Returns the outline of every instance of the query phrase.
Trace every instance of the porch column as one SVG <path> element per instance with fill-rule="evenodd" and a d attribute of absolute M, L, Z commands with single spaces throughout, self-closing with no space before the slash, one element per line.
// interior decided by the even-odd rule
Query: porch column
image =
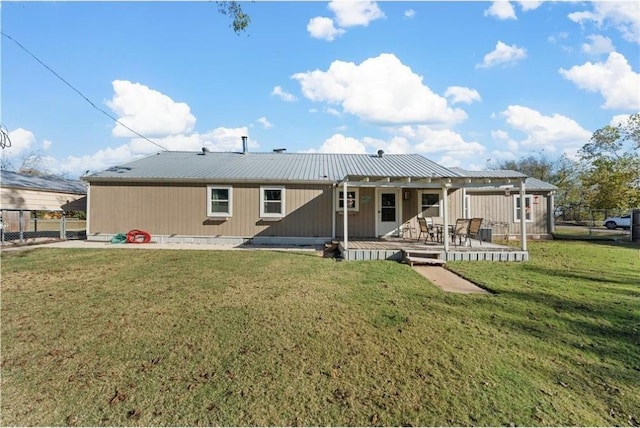
<path fill-rule="evenodd" d="M 547 200 L 547 213 L 548 233 L 555 233 L 555 216 L 554 191 L 548 193 Z"/>
<path fill-rule="evenodd" d="M 521 231 L 521 247 L 522 251 L 527 251 L 526 230 L 526 211 L 525 188 L 525 179 L 522 179 L 520 185 L 520 209 Z"/>
<path fill-rule="evenodd" d="M 443 222 L 443 239 L 444 251 L 447 252 L 449 251 L 449 243 L 448 232 L 449 228 L 448 219 L 448 203 L 447 199 L 448 199 L 447 191 L 448 187 L 447 184 L 443 184 L 441 191 L 442 204 Z"/>
<path fill-rule="evenodd" d="M 344 200 L 343 205 L 343 217 L 344 243 L 344 250 L 348 249 L 348 215 L 347 192 L 347 183 L 346 179 L 343 183 L 343 196 Z"/>
<path fill-rule="evenodd" d="M 337 187 L 334 183 L 334 185 L 332 185 L 332 194 L 333 198 L 332 205 L 332 210 L 331 214 L 332 220 L 332 240 L 336 240 L 336 219 L 337 213 L 336 209 L 337 191 Z"/>

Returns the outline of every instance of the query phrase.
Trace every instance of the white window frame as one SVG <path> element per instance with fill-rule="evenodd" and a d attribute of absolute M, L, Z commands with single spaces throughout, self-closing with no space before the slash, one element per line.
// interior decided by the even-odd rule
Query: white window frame
<path fill-rule="evenodd" d="M 471 198 L 469 194 L 465 194 L 464 196 L 463 207 L 463 217 L 466 218 L 471 218 Z"/>
<path fill-rule="evenodd" d="M 355 212 L 359 211 L 359 188 L 347 188 L 347 195 L 352 192 L 354 193 L 354 207 L 348 207 L 346 211 Z M 344 208 L 345 207 L 341 206 L 341 202 L 344 203 L 341 195 L 345 194 L 343 190 L 338 190 L 336 193 L 336 211 L 340 212 L 344 212 Z"/>
<path fill-rule="evenodd" d="M 283 218 L 286 214 L 286 191 L 285 186 L 260 186 L 260 218 Z M 265 191 L 269 190 L 277 190 L 281 191 L 281 201 L 280 199 L 281 208 L 280 213 L 269 213 L 265 212 L 264 208 L 265 200 Z"/>
<path fill-rule="evenodd" d="M 533 222 L 533 195 L 525 194 L 525 222 L 529 223 Z M 517 194 L 512 196 L 514 197 L 513 201 L 514 223 L 518 223 L 522 220 L 518 218 L 519 210 L 518 203 L 521 195 Z M 529 208 L 528 212 L 526 209 L 527 205 Z"/>
<path fill-rule="evenodd" d="M 207 185 L 207 216 L 214 218 L 225 218 L 232 217 L 233 205 L 233 190 L 232 186 L 216 185 Z M 215 189 L 223 189 L 228 191 L 228 212 L 216 212 L 212 211 L 211 202 L 212 202 L 211 191 Z"/>
<path fill-rule="evenodd" d="M 423 213 L 424 211 L 422 203 L 422 198 L 424 194 L 433 194 L 438 196 L 438 205 L 437 203 L 438 211 L 438 216 L 442 216 L 442 196 L 439 191 L 435 190 L 420 190 L 418 193 L 417 210 L 418 208 L 418 217 L 423 217 Z M 435 204 L 431 206 L 436 206 Z"/>

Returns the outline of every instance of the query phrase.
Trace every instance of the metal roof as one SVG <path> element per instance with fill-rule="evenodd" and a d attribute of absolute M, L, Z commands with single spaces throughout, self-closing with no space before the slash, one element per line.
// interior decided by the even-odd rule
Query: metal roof
<path fill-rule="evenodd" d="M 455 172 L 461 176 L 472 178 L 500 179 L 511 178 L 524 178 L 528 176 L 517 171 L 509 170 L 495 170 L 473 171 L 466 170 L 462 168 L 456 167 L 450 169 Z"/>
<path fill-rule="evenodd" d="M 191 181 L 201 181 L 206 180 L 258 182 L 336 182 L 347 177 L 402 177 L 419 178 L 430 177 L 439 178 L 461 177 L 457 173 L 417 154 L 385 154 L 381 156 L 366 154 L 279 153 L 194 152 L 182 152 L 166 151 L 83 177 L 87 181 L 133 180 L 138 181 L 168 180 Z"/>
<path fill-rule="evenodd" d="M 45 176 L 36 176 L 17 173 L 15 172 L 2 170 L 0 173 L 0 186 L 7 188 L 16 188 L 74 194 L 87 194 L 86 184 L 79 180 L 71 180 L 57 177 Z"/>
<path fill-rule="evenodd" d="M 526 177 L 526 175 L 510 170 L 499 170 L 477 171 L 468 171 L 457 167 L 451 169 L 460 174 L 468 177 L 477 178 L 513 178 L 518 176 L 522 177 Z M 554 191 L 559 189 L 556 186 L 547 182 L 531 177 L 527 177 L 525 181 L 525 190 L 538 191 Z M 474 187 L 473 191 L 484 191 L 497 190 L 495 185 L 491 186 Z M 514 189 L 518 189 L 518 185 L 514 185 Z"/>

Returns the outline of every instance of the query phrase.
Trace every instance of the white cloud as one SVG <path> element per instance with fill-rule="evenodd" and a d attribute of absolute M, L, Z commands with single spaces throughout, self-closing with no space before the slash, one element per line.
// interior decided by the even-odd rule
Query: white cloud
<path fill-rule="evenodd" d="M 591 137 L 592 133 L 582 127 L 575 121 L 565 116 L 558 114 L 546 116 L 535 110 L 520 105 L 511 105 L 500 114 L 505 117 L 508 124 L 516 130 L 526 134 L 526 138 L 519 142 L 519 146 L 539 150 L 544 150 L 551 153 L 560 152 L 567 152 L 583 146 Z"/>
<path fill-rule="evenodd" d="M 593 6 L 593 11 L 585 11 L 575 12 L 568 15 L 569 19 L 582 25 L 586 22 L 593 21 L 599 27 L 609 24 L 616 28 L 622 35 L 625 40 L 636 43 L 640 43 L 640 3 L 636 1 L 626 1 L 600 1 L 587 3 Z"/>
<path fill-rule="evenodd" d="M 598 92 L 604 97 L 605 101 L 601 108 L 608 109 L 640 110 L 640 74 L 633 71 L 624 56 L 616 52 L 611 52 L 605 63 L 594 63 L 588 62 L 579 66 L 573 66 L 568 70 L 562 69 L 558 70 L 562 76 L 582 89 L 593 92 Z"/>
<path fill-rule="evenodd" d="M 331 115 L 336 116 L 338 117 L 342 115 L 339 111 L 333 108 L 329 107 L 325 109 L 325 112 Z"/>
<path fill-rule="evenodd" d="M 393 136 L 389 141 L 368 137 L 363 138 L 363 142 L 366 146 L 372 148 L 371 152 L 377 153 L 380 149 L 389 154 L 406 154 L 413 153 L 414 149 L 405 137 L 399 136 Z"/>
<path fill-rule="evenodd" d="M 517 20 L 517 16 L 513 4 L 506 0 L 494 0 L 489 8 L 484 12 L 484 16 L 491 16 L 501 20 L 505 20 L 510 19 Z M 521 9 L 526 12 L 528 11 L 537 9 L 542 3 L 542 1 L 534 0 L 521 0 L 513 2 L 520 5 Z"/>
<path fill-rule="evenodd" d="M 481 97 L 477 90 L 464 87 L 452 86 L 447 88 L 444 95 L 450 99 L 451 104 L 462 103 L 470 104 L 475 101 L 481 101 Z"/>
<path fill-rule="evenodd" d="M 388 146 L 389 150 L 397 150 L 396 153 L 419 153 L 434 161 L 446 166 L 459 166 L 466 162 L 472 161 L 483 155 L 486 150 L 484 146 L 475 141 L 467 141 L 458 133 L 449 129 L 437 129 L 425 125 L 405 126 L 387 130 L 394 135 Z"/>
<path fill-rule="evenodd" d="M 13 159 L 31 150 L 36 142 L 34 134 L 30 131 L 22 128 L 18 128 L 9 132 L 8 135 L 12 146 L 2 149 L 2 155 L 9 159 Z"/>
<path fill-rule="evenodd" d="M 412 9 L 409 9 L 404 11 L 404 17 L 407 19 L 411 19 L 415 17 L 416 13 L 416 11 Z"/>
<path fill-rule="evenodd" d="M 256 120 L 256 121 L 263 126 L 264 129 L 269 129 L 273 127 L 274 126 L 266 117 L 262 117 Z"/>
<path fill-rule="evenodd" d="M 46 151 L 50 149 L 53 143 L 52 141 L 48 140 L 43 140 L 42 145 L 43 150 L 45 150 Z"/>
<path fill-rule="evenodd" d="M 333 11 L 337 22 L 340 27 L 346 28 L 354 26 L 368 26 L 369 23 L 377 19 L 384 18 L 384 14 L 379 8 L 375 1 L 332 0 L 328 5 L 329 9 Z"/>
<path fill-rule="evenodd" d="M 279 97 L 283 100 L 287 102 L 293 102 L 297 100 L 297 98 L 292 94 L 285 91 L 280 87 L 282 86 L 275 86 L 272 91 L 271 95 L 274 95 Z"/>
<path fill-rule="evenodd" d="M 513 45 L 511 46 L 507 45 L 501 41 L 498 41 L 494 50 L 484 56 L 483 63 L 476 65 L 476 68 L 490 68 L 499 65 L 508 66 L 513 65 L 526 57 L 526 49 Z"/>
<path fill-rule="evenodd" d="M 307 30 L 313 38 L 321 39 L 329 41 L 333 41 L 337 37 L 342 36 L 345 32 L 345 30 L 335 27 L 332 19 L 325 17 L 313 17 L 309 22 L 307 26 Z"/>
<path fill-rule="evenodd" d="M 510 2 L 505 0 L 494 0 L 489 8 L 484 12 L 484 16 L 491 16 L 501 20 L 512 19 L 517 19 L 514 8 Z"/>
<path fill-rule="evenodd" d="M 114 97 L 106 103 L 119 117 L 120 122 L 139 133 L 148 137 L 160 137 L 190 132 L 194 127 L 196 120 L 187 104 L 173 101 L 170 97 L 139 83 L 134 83 L 124 80 L 116 80 L 112 82 L 114 93 Z M 130 137 L 135 135 L 117 123 L 111 133 L 117 137 Z"/>
<path fill-rule="evenodd" d="M 610 122 L 610 125 L 616 127 L 614 126 L 618 126 L 622 124 L 626 124 L 626 123 L 631 115 L 625 114 L 621 115 L 617 115 L 613 116 Z"/>
<path fill-rule="evenodd" d="M 299 82 L 304 96 L 313 101 L 341 105 L 344 112 L 355 115 L 366 121 L 380 123 L 398 124 L 407 123 L 433 123 L 443 125 L 450 125 L 466 119 L 466 112 L 449 107 L 445 98 L 433 93 L 429 87 L 423 84 L 422 77 L 416 74 L 392 54 L 382 54 L 377 57 L 368 59 L 357 65 L 351 62 L 334 61 L 327 71 L 316 70 L 311 72 L 297 73 L 291 77 Z"/>
<path fill-rule="evenodd" d="M 366 153 L 366 148 L 360 141 L 354 138 L 345 136 L 341 134 L 335 134 L 325 141 L 317 152 L 324 153 L 335 153 L 358 154 L 362 154 Z"/>
<path fill-rule="evenodd" d="M 590 43 L 584 43 L 582 46 L 582 51 L 587 54 L 592 56 L 596 56 L 602 54 L 607 54 L 616 50 L 610 38 L 605 37 L 600 35 L 591 35 L 586 38 L 589 39 Z"/>
<path fill-rule="evenodd" d="M 92 154 L 81 156 L 70 156 L 59 161 L 50 159 L 51 170 L 57 172 L 65 172 L 77 176 L 83 174 L 86 170 L 95 171 L 103 170 L 112 166 L 129 162 L 159 151 L 158 147 L 141 138 L 132 138 L 128 143 L 116 147 L 104 149 Z M 219 127 L 202 134 L 192 133 L 168 136 L 154 139 L 155 142 L 172 151 L 200 151 L 203 146 L 212 151 L 242 151 L 242 145 L 241 136 L 248 135 L 248 127 L 230 128 Z M 258 143 L 250 139 L 248 142 L 250 150 L 258 147 Z"/>
<path fill-rule="evenodd" d="M 535 10 L 536 9 L 543 3 L 542 1 L 532 0 L 522 0 L 517 2 L 518 3 L 519 3 L 523 11 Z"/>

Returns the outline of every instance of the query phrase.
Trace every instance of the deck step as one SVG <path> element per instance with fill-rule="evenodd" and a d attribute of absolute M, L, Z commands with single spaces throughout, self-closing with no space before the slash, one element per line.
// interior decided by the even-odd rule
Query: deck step
<path fill-rule="evenodd" d="M 405 257 L 405 261 L 411 266 L 415 264 L 439 265 L 442 265 L 446 263 L 445 260 L 444 260 L 437 258 L 430 258 L 410 256 L 406 256 L 408 257 Z"/>

